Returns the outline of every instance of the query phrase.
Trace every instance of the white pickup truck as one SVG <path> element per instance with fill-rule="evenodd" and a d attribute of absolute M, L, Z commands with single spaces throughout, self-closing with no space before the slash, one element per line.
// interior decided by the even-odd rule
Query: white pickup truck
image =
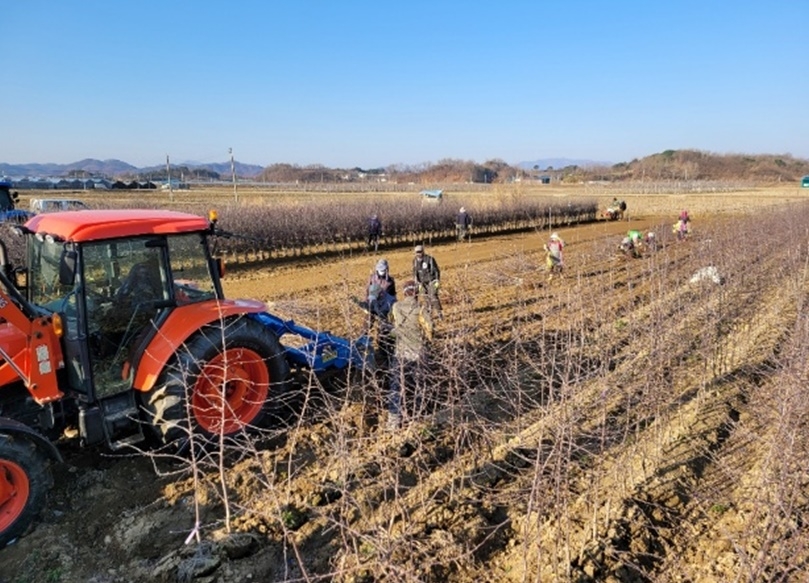
<path fill-rule="evenodd" d="M 47 198 L 49 199 L 32 199 L 30 202 L 30 211 L 36 214 L 60 211 L 83 210 L 90 208 L 85 203 L 79 200 L 73 199 Z"/>

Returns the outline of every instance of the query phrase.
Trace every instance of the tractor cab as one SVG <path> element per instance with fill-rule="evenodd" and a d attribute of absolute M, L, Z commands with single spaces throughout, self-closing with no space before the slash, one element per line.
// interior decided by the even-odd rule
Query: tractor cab
<path fill-rule="evenodd" d="M 162 211 L 149 212 L 139 211 L 136 219 L 125 211 L 84 211 L 39 215 L 25 226 L 29 234 L 27 249 L 27 300 L 41 310 L 58 313 L 63 320 L 66 387 L 89 402 L 131 391 L 135 367 L 144 348 L 155 335 L 169 314 L 178 307 L 222 297 L 218 271 L 208 246 L 209 223 L 202 218 Z"/>
<path fill-rule="evenodd" d="M 17 191 L 11 191 L 11 181 L 3 179 L 0 182 L 0 222 L 8 222 L 21 224 L 33 216 L 33 213 L 17 208 L 19 201 L 19 195 Z"/>
<path fill-rule="evenodd" d="M 17 193 L 10 190 L 10 184 L 6 181 L 0 181 L 0 211 L 7 211 L 15 209 L 15 203 L 18 201 L 19 197 Z"/>
<path fill-rule="evenodd" d="M 301 326 L 268 313 L 266 304 L 257 300 L 223 298 L 220 279 L 224 269 L 211 248 L 212 235 L 233 236 L 216 228 L 216 218 L 159 210 L 82 210 L 39 214 L 13 229 L 27 237 L 27 265 L 21 271 L 10 266 L 4 245 L 0 241 L 0 547 L 24 533 L 40 510 L 47 491 L 49 461 L 61 458 L 53 442 L 61 436 L 77 438 L 82 445 L 105 444 L 114 451 L 139 446 L 147 437 L 176 451 L 185 451 L 192 438 L 217 443 L 263 427 L 280 408 L 293 376 L 308 380 L 313 373 L 322 383 L 336 375 L 373 370 L 373 353 L 367 335 L 355 341 Z M 295 344 L 281 344 L 286 336 Z"/>

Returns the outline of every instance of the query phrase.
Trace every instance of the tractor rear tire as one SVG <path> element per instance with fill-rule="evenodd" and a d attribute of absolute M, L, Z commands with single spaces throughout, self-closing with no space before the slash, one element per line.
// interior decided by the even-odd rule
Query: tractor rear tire
<path fill-rule="evenodd" d="M 224 436 L 233 436 L 261 426 L 273 404 L 278 402 L 286 389 L 289 371 L 281 346 L 275 334 L 256 321 L 245 316 L 208 326 L 192 335 L 165 366 L 152 390 L 143 395 L 142 404 L 146 414 L 149 429 L 160 444 L 178 443 L 184 445 L 192 434 L 206 442 Z"/>
<path fill-rule="evenodd" d="M 25 533 L 45 506 L 47 495 L 52 483 L 48 456 L 30 441 L 5 434 L 0 434 L 0 549 Z"/>

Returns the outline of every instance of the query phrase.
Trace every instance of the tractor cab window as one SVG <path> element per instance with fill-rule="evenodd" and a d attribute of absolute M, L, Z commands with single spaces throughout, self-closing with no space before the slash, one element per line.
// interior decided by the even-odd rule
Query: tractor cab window
<path fill-rule="evenodd" d="M 182 305 L 217 298 L 216 288 L 210 271 L 205 239 L 198 233 L 168 237 L 168 246 L 174 291 L 174 297 L 178 305 Z"/>
<path fill-rule="evenodd" d="M 29 259 L 28 263 L 30 267 L 27 273 L 27 284 L 30 301 L 34 304 L 55 312 L 60 312 L 66 315 L 68 327 L 76 321 L 76 303 L 73 284 L 60 283 L 60 264 L 65 248 L 65 243 L 54 241 L 47 237 L 32 237 L 28 247 Z"/>
<path fill-rule="evenodd" d="M 161 238 L 134 238 L 85 244 L 82 248 L 82 282 L 86 304 L 87 324 L 94 381 L 97 393 L 101 395 L 128 387 L 127 380 L 122 378 L 123 363 L 130 359 L 142 336 L 152 331 L 153 322 L 169 298 L 167 271 L 164 258 L 165 240 Z"/>

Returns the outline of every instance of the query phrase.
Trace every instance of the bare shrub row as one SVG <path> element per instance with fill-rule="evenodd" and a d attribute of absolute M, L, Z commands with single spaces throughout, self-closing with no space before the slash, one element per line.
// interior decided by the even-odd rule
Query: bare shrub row
<path fill-rule="evenodd" d="M 364 248 L 370 216 L 379 215 L 383 225 L 382 245 L 449 240 L 454 236 L 457 207 L 409 197 L 405 199 L 386 197 L 364 201 L 342 201 L 336 197 L 323 200 L 305 200 L 280 203 L 250 204 L 229 203 L 218 208 L 220 225 L 237 235 L 220 241 L 219 252 L 242 259 L 297 255 L 327 251 L 345 251 Z M 554 198 L 511 197 L 487 203 L 477 198 L 465 206 L 473 218 L 473 234 L 489 234 L 538 228 L 559 227 L 595 220 L 599 208 L 595 200 L 589 199 L 561 202 Z M 170 208 L 206 215 L 210 205 L 195 202 Z"/>

